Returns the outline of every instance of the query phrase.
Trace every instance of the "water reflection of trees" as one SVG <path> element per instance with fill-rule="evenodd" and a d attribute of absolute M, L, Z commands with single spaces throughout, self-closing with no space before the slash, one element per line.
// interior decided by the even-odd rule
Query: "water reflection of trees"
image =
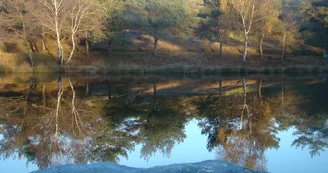
<path fill-rule="evenodd" d="M 148 160 L 156 151 L 161 151 L 165 156 L 169 156 L 172 149 L 175 144 L 183 141 L 185 137 L 184 126 L 187 121 L 185 109 L 181 109 L 181 101 L 177 100 L 173 102 L 171 98 L 163 97 L 157 97 L 156 94 L 150 94 L 145 96 L 124 94 L 119 93 L 111 95 L 111 90 L 108 88 L 108 97 L 92 97 L 88 98 L 84 97 L 81 91 L 76 91 L 72 81 L 68 79 L 59 78 L 58 81 L 51 83 L 51 89 L 47 90 L 47 86 L 43 84 L 33 84 L 34 88 L 29 87 L 21 92 L 21 96 L 13 97 L 1 97 L 1 106 L 5 115 L 1 119 L 1 127 L 3 138 L 0 144 L 0 148 L 1 156 L 5 158 L 12 157 L 17 153 L 22 157 L 28 158 L 28 162 L 36 163 L 40 168 L 44 168 L 59 164 L 92 162 L 107 161 L 118 161 L 120 156 L 127 156 L 129 151 L 133 151 L 135 144 L 142 144 L 141 156 Z M 156 93 L 156 87 L 154 87 L 154 93 Z M 53 86 L 57 86 L 56 90 Z"/>
<path fill-rule="evenodd" d="M 327 101 L 328 93 L 326 92 L 327 84 L 323 84 L 317 81 L 306 87 L 299 88 L 299 92 L 302 93 L 303 98 L 301 102 L 297 102 L 298 112 L 298 116 L 293 119 L 291 123 L 296 129 L 294 133 L 297 137 L 297 138 L 292 145 L 300 148 L 308 147 L 310 151 L 311 156 L 313 157 L 318 155 L 325 150 L 328 146 L 328 116 Z"/>
<path fill-rule="evenodd" d="M 243 88 L 236 94 L 223 94 L 220 88 L 217 95 L 209 95 L 197 98 L 194 103 L 201 118 L 201 122 L 199 124 L 202 129 L 202 133 L 208 135 L 208 142 L 207 147 L 210 151 L 216 149 L 224 159 L 238 164 L 251 169 L 262 170 L 266 170 L 266 160 L 264 153 L 267 149 L 279 147 L 279 140 L 276 136 L 279 131 L 293 127 L 297 128 L 295 134 L 297 137 L 292 145 L 299 147 L 309 147 L 311 156 L 317 155 L 321 151 L 328 147 L 327 142 L 327 110 L 323 108 L 326 103 L 322 94 L 328 94 L 325 91 L 325 85 L 321 83 L 311 84 L 298 83 L 296 88 L 288 86 L 283 77 L 278 84 L 278 80 L 272 82 L 271 87 L 262 88 L 263 80 L 258 80 L 257 84 L 249 87 L 245 79 L 243 79 L 235 84 Z M 313 110 L 320 113 L 322 114 L 313 115 Z M 323 87 L 320 90 L 316 85 Z M 315 100 L 320 99 L 320 104 Z M 314 90 L 317 94 L 313 93 Z"/>
<path fill-rule="evenodd" d="M 21 97 L 17 97 L 1 98 L 1 106 L 6 110 L 14 110 L 12 111 L 6 111 L 4 119 L 3 138 L 1 142 L 1 153 L 7 153 L 1 156 L 6 158 L 13 155 L 17 152 L 20 157 L 27 157 L 28 161 L 36 163 L 41 168 L 45 168 L 56 164 L 67 163 L 73 163 L 77 160 L 81 160 L 78 155 L 83 152 L 77 151 L 83 149 L 85 144 L 84 137 L 86 133 L 86 128 L 90 122 L 95 121 L 92 112 L 82 110 L 84 105 L 82 100 L 77 108 L 76 105 L 75 91 L 73 85 L 65 86 L 63 81 L 60 77 L 58 80 L 58 88 L 56 93 L 47 93 L 45 85 L 42 85 L 42 95 L 37 89 L 39 84 L 33 84 L 34 88 L 29 87 L 25 94 Z M 67 102 L 68 98 L 72 100 L 71 104 Z M 72 83 L 68 80 L 70 85 Z"/>
<path fill-rule="evenodd" d="M 224 93 L 216 95 L 210 95 L 205 97 L 200 100 L 196 100 L 197 109 L 202 118 L 199 125 L 202 127 L 202 133 L 208 135 L 208 143 L 207 147 L 209 150 L 218 149 L 224 159 L 241 165 L 250 169 L 265 170 L 266 166 L 266 161 L 264 155 L 265 150 L 269 148 L 278 148 L 279 140 L 276 136 L 277 132 L 274 123 L 272 120 L 272 115 L 269 109 L 271 103 L 262 97 L 261 91 L 247 94 L 247 86 L 246 79 L 242 78 L 242 93 L 234 95 L 224 95 Z"/>
<path fill-rule="evenodd" d="M 223 159 L 236 163 L 251 169 L 266 170 L 266 159 L 264 154 L 267 149 L 279 147 L 279 140 L 276 134 L 281 130 L 285 130 L 295 126 L 297 138 L 292 144 L 298 147 L 310 147 L 312 157 L 328 146 L 327 129 L 326 101 L 320 98 L 326 97 L 325 84 L 319 83 L 304 84 L 304 81 L 296 84 L 280 79 L 265 82 L 261 79 L 256 82 L 244 78 L 231 84 L 232 81 L 219 80 L 215 93 L 173 94 L 158 93 L 161 82 L 149 82 L 150 93 L 143 89 L 138 90 L 132 89 L 135 84 L 131 83 L 115 87 L 110 79 L 104 82 L 106 88 L 103 96 L 92 96 L 89 90 L 89 85 L 79 81 L 72 81 L 66 77 L 49 83 L 39 83 L 32 81 L 22 85 L 15 85 L 13 91 L 0 91 L 0 105 L 0 127 L 2 138 L 0 142 L 0 157 L 7 158 L 15 156 L 23 157 L 42 168 L 60 164 L 111 161 L 118 162 L 120 157 L 128 157 L 128 152 L 133 151 L 136 144 L 141 144 L 141 157 L 148 160 L 157 152 L 169 157 L 173 147 L 186 138 L 184 127 L 193 118 L 199 119 L 199 124 L 203 134 L 208 136 L 207 149 L 219 152 Z"/>
<path fill-rule="evenodd" d="M 145 96 L 140 94 L 132 93 L 130 96 L 126 95 L 119 97 L 112 98 L 107 104 L 108 105 L 106 115 L 116 124 L 118 124 L 123 127 L 122 130 L 127 131 L 134 134 L 137 138 L 134 142 L 142 144 L 141 155 L 142 158 L 148 159 L 159 150 L 165 156 L 169 157 L 174 144 L 182 142 L 186 136 L 184 132 L 184 127 L 188 120 L 187 115 L 189 110 L 184 104 L 183 97 L 165 97 L 157 95 L 157 91 L 156 82 L 153 82 L 153 93 Z"/>

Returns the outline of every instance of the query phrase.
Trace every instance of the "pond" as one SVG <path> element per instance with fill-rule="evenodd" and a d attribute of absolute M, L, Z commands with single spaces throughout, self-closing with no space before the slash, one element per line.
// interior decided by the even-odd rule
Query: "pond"
<path fill-rule="evenodd" d="M 180 163 L 189 163 L 220 159 L 254 170 L 277 173 L 304 172 L 328 173 L 328 150 L 328 85 L 327 78 L 322 76 L 307 76 L 303 77 L 283 76 L 142 76 L 108 76 L 48 75 L 36 76 L 25 74 L 15 74 L 0 76 L 0 169 L 2 173 L 10 172 L 23 173 L 60 165 L 103 162 L 109 161 L 132 167 L 147 168 L 156 166 Z"/>

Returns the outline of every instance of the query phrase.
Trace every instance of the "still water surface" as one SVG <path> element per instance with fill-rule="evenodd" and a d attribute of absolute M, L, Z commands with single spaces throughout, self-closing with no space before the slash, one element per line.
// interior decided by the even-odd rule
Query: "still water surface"
<path fill-rule="evenodd" d="M 250 169 L 277 173 L 306 172 L 328 173 L 328 152 L 326 152 L 328 144 L 328 84 L 325 77 L 311 77 L 301 78 L 274 76 L 270 77 L 206 77 L 114 76 L 91 77 L 63 76 L 41 76 L 14 75 L 0 77 L 0 173 L 12 172 L 23 173 L 55 166 L 76 163 L 89 163 L 111 161 L 128 166 L 145 168 L 168 164 L 198 162 L 206 160 L 222 159 Z"/>

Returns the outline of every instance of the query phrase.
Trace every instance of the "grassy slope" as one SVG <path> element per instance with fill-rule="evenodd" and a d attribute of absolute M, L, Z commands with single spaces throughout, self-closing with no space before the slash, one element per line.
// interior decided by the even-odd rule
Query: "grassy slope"
<path fill-rule="evenodd" d="M 56 64 L 56 45 L 54 41 L 48 40 L 47 44 L 48 50 L 42 53 L 34 53 L 34 61 L 37 67 L 31 68 L 24 48 L 18 45 L 11 47 L 9 51 L 7 46 L 7 52 L 19 52 L 21 53 L 5 53 L 4 48 L 0 49 L 0 72 L 74 72 L 97 73 L 161 73 L 209 73 L 213 74 L 218 73 L 235 73 L 239 72 L 260 73 L 273 73 L 290 72 L 294 71 L 304 73 L 326 71 L 327 61 L 318 56 L 295 56 L 289 55 L 283 65 L 281 65 L 280 54 L 280 48 L 273 43 L 265 43 L 264 48 L 266 54 L 261 60 L 256 51 L 256 40 L 252 40 L 247 63 L 243 64 L 241 61 L 242 49 L 243 51 L 242 43 L 237 36 L 229 40 L 228 44 L 224 45 L 224 57 L 218 57 L 219 44 L 199 39 L 180 40 L 173 38 L 165 38 L 159 42 L 159 55 L 156 57 L 151 56 L 151 50 L 153 42 L 149 36 L 141 35 L 142 39 L 137 39 L 133 36 L 129 38 L 130 44 L 115 47 L 113 55 L 110 57 L 105 56 L 101 51 L 105 47 L 101 43 L 93 45 L 93 49 L 97 49 L 99 52 L 94 51 L 86 58 L 85 53 L 84 46 L 79 46 L 72 63 L 64 67 L 58 67 Z M 317 51 L 314 47 L 294 49 L 300 53 L 305 50 L 310 52 Z M 65 57 L 67 57 L 70 49 L 70 46 L 68 42 L 64 43 Z"/>

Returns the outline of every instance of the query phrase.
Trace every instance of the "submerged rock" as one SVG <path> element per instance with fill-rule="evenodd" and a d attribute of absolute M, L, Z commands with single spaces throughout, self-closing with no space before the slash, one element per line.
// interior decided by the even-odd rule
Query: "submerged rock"
<path fill-rule="evenodd" d="M 165 166 L 159 166 L 151 168 L 146 169 L 142 168 L 135 168 L 124 166 L 117 164 L 109 162 L 103 163 L 98 163 L 90 165 L 85 164 L 83 165 L 71 165 L 59 166 L 52 168 L 36 171 L 32 173 L 117 173 L 175 173 L 259 173 L 261 172 L 254 171 L 223 161 L 216 160 L 214 161 L 204 161 L 199 163 L 177 164 Z"/>

